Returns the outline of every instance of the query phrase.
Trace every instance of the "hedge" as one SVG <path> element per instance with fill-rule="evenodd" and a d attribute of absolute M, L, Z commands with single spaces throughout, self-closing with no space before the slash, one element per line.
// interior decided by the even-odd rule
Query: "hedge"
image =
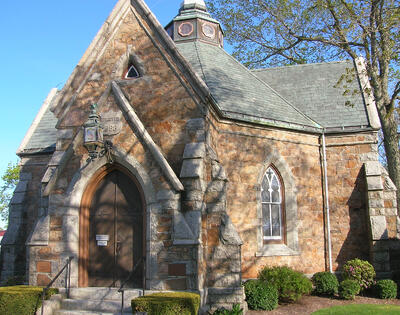
<path fill-rule="evenodd" d="M 41 295 L 43 291 L 43 287 L 37 287 L 22 285 L 24 286 L 9 286 L 0 288 L 0 314 L 5 315 L 31 315 L 35 313 L 37 308 L 41 307 Z M 58 289 L 54 288 L 50 288 L 47 292 L 45 299 L 48 299 L 52 295 L 58 293 Z"/>
<path fill-rule="evenodd" d="M 317 295 L 328 295 L 326 296 L 337 294 L 338 292 L 339 283 L 335 275 L 329 272 L 318 272 L 313 275 L 312 279 L 311 279 L 315 287 L 313 292 Z"/>
<path fill-rule="evenodd" d="M 199 310 L 200 302 L 200 297 L 198 294 L 186 292 L 166 292 L 164 293 L 156 293 L 149 295 L 136 298 L 131 301 L 132 308 L 133 312 L 147 312 L 148 315 L 197 315 Z"/>
<path fill-rule="evenodd" d="M 280 266 L 270 267 L 266 266 L 258 273 L 258 278 L 263 281 L 276 287 L 278 291 L 279 299 L 279 303 L 290 303 L 295 302 L 300 299 L 303 295 L 311 293 L 312 288 L 312 282 L 305 275 L 286 266 Z"/>
<path fill-rule="evenodd" d="M 397 284 L 393 280 L 387 279 L 383 279 L 385 280 L 378 280 L 375 286 L 375 291 L 378 298 L 383 299 L 393 299 L 397 297 Z"/>
<path fill-rule="evenodd" d="M 246 299 L 249 309 L 254 310 L 271 310 L 275 309 L 278 305 L 278 291 L 276 287 L 263 281 L 259 280 L 247 280 L 244 284 Z"/>

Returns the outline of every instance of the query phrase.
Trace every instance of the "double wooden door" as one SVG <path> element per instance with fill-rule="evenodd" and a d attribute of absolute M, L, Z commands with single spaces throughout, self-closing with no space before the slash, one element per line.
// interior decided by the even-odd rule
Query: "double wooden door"
<path fill-rule="evenodd" d="M 140 194 L 137 187 L 130 177 L 118 170 L 114 170 L 106 175 L 99 183 L 90 204 L 89 217 L 89 230 L 88 285 L 94 287 L 117 287 L 129 277 L 135 265 L 138 266 L 125 287 L 143 287 L 143 233 L 144 229 L 143 212 L 143 206 Z"/>

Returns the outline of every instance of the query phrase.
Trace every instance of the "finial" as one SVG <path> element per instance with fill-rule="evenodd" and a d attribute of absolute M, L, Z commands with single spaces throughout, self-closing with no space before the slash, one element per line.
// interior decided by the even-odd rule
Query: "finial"
<path fill-rule="evenodd" d="M 97 114 L 97 110 L 98 106 L 96 103 L 94 103 L 90 105 L 91 113 L 92 114 Z"/>
<path fill-rule="evenodd" d="M 197 9 L 205 11 L 207 10 L 206 7 L 204 0 L 184 0 L 181 5 L 181 10 L 192 9 Z"/>

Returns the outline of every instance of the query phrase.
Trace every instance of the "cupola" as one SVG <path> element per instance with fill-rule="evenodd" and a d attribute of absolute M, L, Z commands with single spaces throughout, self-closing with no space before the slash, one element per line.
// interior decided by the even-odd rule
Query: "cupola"
<path fill-rule="evenodd" d="M 179 13 L 165 28 L 169 35 L 175 42 L 192 41 L 203 41 L 218 46 L 223 47 L 223 32 L 219 22 L 211 17 L 211 16 L 207 10 L 204 0 L 184 0 L 181 5 Z"/>

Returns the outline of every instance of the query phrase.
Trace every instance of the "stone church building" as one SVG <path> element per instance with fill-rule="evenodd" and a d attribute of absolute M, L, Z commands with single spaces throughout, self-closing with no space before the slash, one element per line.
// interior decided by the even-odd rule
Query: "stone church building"
<path fill-rule="evenodd" d="M 9 228 L 2 241 L 1 282 L 20 274 L 32 285 L 46 285 L 72 255 L 71 287 L 118 287 L 129 276 L 128 287 L 150 290 L 187 290 L 201 293 L 203 306 L 207 308 L 243 301 L 242 281 L 255 277 L 263 266 L 287 265 L 308 275 L 325 270 L 339 271 L 346 261 L 357 257 L 370 260 L 380 275 L 390 275 L 400 264 L 400 257 L 394 246 L 400 232 L 394 186 L 378 159 L 377 135 L 380 125 L 374 100 L 364 92 L 369 85 L 363 60 L 289 66 L 250 71 L 224 51 L 222 27 L 208 12 L 203 0 L 184 0 L 175 18 L 164 29 L 142 0 L 119 0 L 115 7 L 62 89 L 51 90 L 17 152 L 21 159 L 20 181 L 11 200 Z M 350 88 L 360 93 L 344 97 L 342 88 L 336 86 L 342 74 L 354 74 Z M 61 277 L 55 285 L 64 286 Z"/>

